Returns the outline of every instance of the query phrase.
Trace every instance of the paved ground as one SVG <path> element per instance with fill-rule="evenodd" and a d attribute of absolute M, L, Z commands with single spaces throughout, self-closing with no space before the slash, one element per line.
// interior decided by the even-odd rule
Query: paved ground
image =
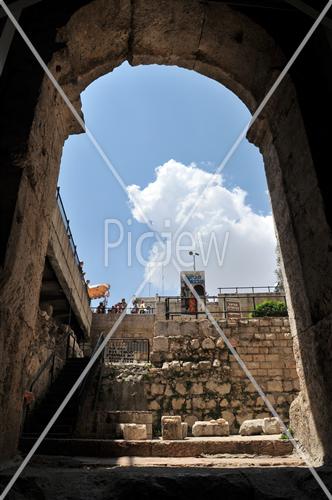
<path fill-rule="evenodd" d="M 18 481 L 14 489 L 5 500 L 127 500 L 167 500 L 171 499 L 212 500 L 323 500 L 327 498 L 306 467 L 285 466 L 274 457 L 259 457 L 256 463 L 256 457 L 204 457 L 195 459 L 175 460 L 167 460 L 167 466 L 161 467 L 159 460 L 142 457 L 121 457 L 117 459 L 110 459 L 55 457 L 46 457 L 38 456 Z M 18 462 L 0 472 L 0 491 L 8 481 L 18 464 Z M 332 491 L 332 470 L 325 468 L 318 471 L 328 488 Z M 257 464 L 265 462 L 264 468 Z M 233 466 L 233 459 L 238 463 Z M 295 457 L 287 457 L 291 461 Z"/>
<path fill-rule="evenodd" d="M 131 467 L 197 467 L 224 468 L 247 467 L 300 467 L 306 464 L 294 455 L 282 457 L 238 455 L 223 455 L 221 456 L 185 457 L 121 457 L 106 459 L 97 459 L 93 457 L 75 457 L 84 467 Z"/>
<path fill-rule="evenodd" d="M 277 457 L 288 456 L 293 450 L 292 444 L 288 441 L 281 440 L 279 435 L 243 436 L 236 435 L 225 437 L 188 438 L 184 440 L 165 440 L 160 439 L 133 441 L 102 439 L 80 439 L 76 438 L 64 439 L 45 438 L 38 451 L 44 455 L 90 456 L 99 457 L 118 457 L 122 456 L 143 457 L 198 457 L 206 455 L 248 455 L 273 456 Z M 33 445 L 35 438 L 26 438 L 21 438 L 20 445 L 21 450 L 27 452 Z"/>

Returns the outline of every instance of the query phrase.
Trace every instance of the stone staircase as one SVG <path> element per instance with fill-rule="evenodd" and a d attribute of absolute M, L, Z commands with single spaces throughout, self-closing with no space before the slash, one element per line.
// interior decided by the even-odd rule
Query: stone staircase
<path fill-rule="evenodd" d="M 57 409 L 89 361 L 89 358 L 69 358 L 60 374 L 53 384 L 43 400 L 36 410 L 31 412 L 26 419 L 21 440 L 21 446 L 24 442 L 31 441 L 38 437 Z M 71 437 L 73 433 L 77 415 L 80 395 L 80 390 L 78 389 L 62 413 L 49 432 L 48 438 L 58 438 L 58 439 Z"/>

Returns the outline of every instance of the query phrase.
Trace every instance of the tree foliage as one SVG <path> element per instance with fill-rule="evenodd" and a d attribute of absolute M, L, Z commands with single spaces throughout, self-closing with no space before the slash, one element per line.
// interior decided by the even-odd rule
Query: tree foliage
<path fill-rule="evenodd" d="M 257 305 L 256 309 L 252 313 L 252 317 L 273 317 L 288 316 L 287 306 L 284 302 L 280 301 L 267 300 Z"/>

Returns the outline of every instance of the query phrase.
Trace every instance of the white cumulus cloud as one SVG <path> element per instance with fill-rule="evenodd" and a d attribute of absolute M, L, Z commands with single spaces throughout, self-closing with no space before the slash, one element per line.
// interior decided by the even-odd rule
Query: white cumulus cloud
<path fill-rule="evenodd" d="M 276 241 L 272 215 L 257 215 L 246 202 L 246 192 L 239 187 L 229 190 L 223 184 L 222 176 L 209 173 L 192 164 L 187 166 L 172 159 L 155 169 L 155 180 L 143 188 L 133 184 L 127 188 L 133 216 L 138 222 L 145 223 L 142 211 L 155 230 L 162 232 L 169 243 L 172 258 L 176 259 L 181 270 L 192 269 L 192 258 L 188 254 L 189 249 L 193 248 L 200 254 L 196 261 L 196 270 L 205 270 L 208 294 L 217 294 L 217 287 L 246 286 L 260 286 L 274 284 L 276 280 L 275 274 L 276 262 L 275 253 Z M 161 280 L 162 272 L 160 262 L 163 253 L 159 243 L 153 243 L 145 270 L 146 276 L 153 268 L 155 271 L 150 280 L 161 294 Z M 179 274 L 171 262 L 164 264 L 165 291 L 179 293 Z M 183 221 L 209 181 L 213 181 L 204 193 L 193 215 L 185 226 L 177 239 L 173 238 L 179 225 Z"/>

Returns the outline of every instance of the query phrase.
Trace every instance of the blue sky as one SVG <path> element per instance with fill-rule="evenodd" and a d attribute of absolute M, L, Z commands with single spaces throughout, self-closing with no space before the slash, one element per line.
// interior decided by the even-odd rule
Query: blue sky
<path fill-rule="evenodd" d="M 127 185 L 138 185 L 142 191 L 148 184 L 156 181 L 156 168 L 172 159 L 186 167 L 194 162 L 199 169 L 212 173 L 223 158 L 243 127 L 250 120 L 250 113 L 244 105 L 234 94 L 218 83 L 192 71 L 171 67 L 153 65 L 134 67 L 125 62 L 119 68 L 93 82 L 82 94 L 82 104 L 86 124 L 94 134 Z M 59 183 L 62 196 L 71 225 L 80 258 L 85 262 L 85 270 L 92 283 L 110 282 L 112 292 L 111 303 L 130 295 L 144 277 L 144 268 L 135 261 L 132 267 L 127 267 L 126 244 L 111 253 L 108 268 L 104 264 L 104 220 L 108 218 L 120 219 L 128 229 L 127 220 L 132 221 L 130 227 L 134 240 L 146 229 L 145 225 L 134 218 L 127 194 L 120 187 L 84 133 L 69 137 L 64 146 Z M 247 193 L 245 202 L 255 214 L 265 216 L 271 213 L 262 158 L 257 148 L 245 140 L 223 172 L 223 186 L 231 191 L 238 186 Z M 161 291 L 156 279 L 150 286 L 153 294 Z M 173 284 L 166 284 L 166 293 L 178 293 Z M 144 248 L 146 258 L 152 243 L 148 241 Z M 233 283 L 243 285 L 253 283 Z"/>

